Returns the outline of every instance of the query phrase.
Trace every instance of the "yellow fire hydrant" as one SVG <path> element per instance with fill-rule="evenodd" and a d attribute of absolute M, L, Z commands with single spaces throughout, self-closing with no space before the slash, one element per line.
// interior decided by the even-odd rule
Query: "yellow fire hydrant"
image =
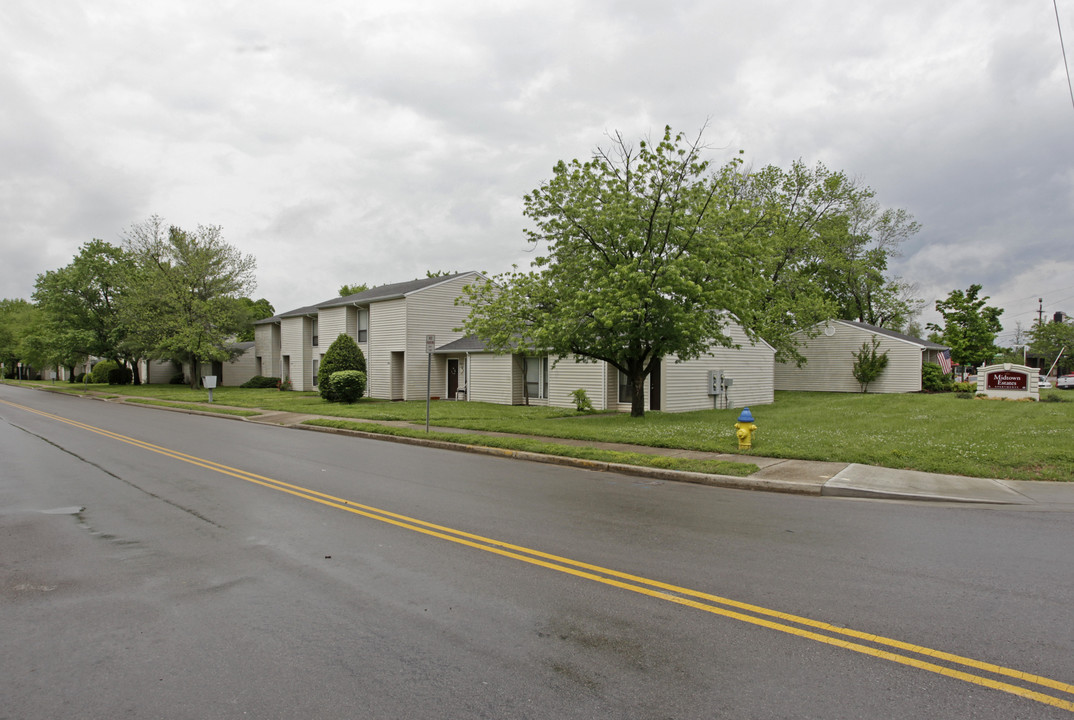
<path fill-rule="evenodd" d="M 739 449 L 751 449 L 752 445 L 752 434 L 759 428 L 754 424 L 754 417 L 747 406 L 739 416 L 735 426 Z"/>

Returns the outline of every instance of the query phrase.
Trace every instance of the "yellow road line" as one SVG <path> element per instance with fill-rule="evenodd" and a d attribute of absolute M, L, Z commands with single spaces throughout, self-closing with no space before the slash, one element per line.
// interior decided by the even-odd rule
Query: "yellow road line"
<path fill-rule="evenodd" d="M 1074 702 L 1004 682 L 786 624 L 791 623 L 888 647 L 1011 678 L 1074 695 L 1074 685 L 1049 678 L 881 636 L 832 625 L 828 623 L 626 573 L 485 537 L 366 505 L 222 464 L 8 401 L 0 400 L 5 404 L 165 456 L 314 502 L 423 534 L 549 569 L 763 627 L 998 690 L 1073 712 Z M 762 617 L 744 614 L 728 608 L 746 611 Z"/>

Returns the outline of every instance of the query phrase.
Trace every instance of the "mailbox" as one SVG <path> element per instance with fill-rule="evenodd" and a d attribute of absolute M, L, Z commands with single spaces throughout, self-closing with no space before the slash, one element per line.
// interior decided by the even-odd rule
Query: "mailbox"
<path fill-rule="evenodd" d="M 203 384 L 206 389 L 212 389 L 216 388 L 217 384 L 217 378 L 215 375 L 203 376 Z"/>

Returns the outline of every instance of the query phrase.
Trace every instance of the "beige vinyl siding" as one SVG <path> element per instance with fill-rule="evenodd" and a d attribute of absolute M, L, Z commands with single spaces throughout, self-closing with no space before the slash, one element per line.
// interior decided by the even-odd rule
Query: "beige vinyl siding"
<path fill-rule="evenodd" d="M 860 384 L 853 377 L 854 353 L 861 350 L 863 343 L 870 343 L 874 332 L 835 321 L 830 324 L 834 331 L 831 336 L 822 333 L 815 338 L 807 339 L 800 351 L 808 360 L 800 369 L 792 363 L 777 363 L 774 370 L 775 388 L 783 390 L 842 392 L 861 392 Z M 878 380 L 869 385 L 868 393 L 891 393 L 914 392 L 921 390 L 922 347 L 908 342 L 880 334 L 875 334 L 880 343 L 878 352 L 888 351 L 888 365 Z"/>
<path fill-rule="evenodd" d="M 274 323 L 255 326 L 255 355 L 261 358 L 262 362 L 261 374 L 266 376 L 281 377 L 281 345 L 280 326 Z"/>
<path fill-rule="evenodd" d="M 289 356 L 290 360 L 289 377 L 292 383 L 293 390 L 299 391 L 312 390 L 312 323 L 310 318 L 302 317 L 281 318 L 281 355 Z"/>
<path fill-rule="evenodd" d="M 222 368 L 223 374 L 219 384 L 229 386 L 238 386 L 253 378 L 256 372 L 255 348 L 251 347 L 230 362 L 224 362 Z"/>
<path fill-rule="evenodd" d="M 774 350 L 763 342 L 752 344 L 743 330 L 736 324 L 730 324 L 725 331 L 739 348 L 713 347 L 699 358 L 679 363 L 670 358 L 666 359 L 662 367 L 663 379 L 662 409 L 669 412 L 680 412 L 707 409 L 767 404 L 774 402 L 773 382 Z M 721 371 L 734 381 L 725 398 L 708 395 L 709 371 Z"/>
<path fill-rule="evenodd" d="M 514 359 L 511 355 L 497 355 L 489 353 L 477 353 L 469 356 L 468 400 L 500 404 L 515 404 L 513 389 Z"/>
<path fill-rule="evenodd" d="M 149 384 L 168 384 L 172 378 L 178 371 L 173 363 L 169 360 L 150 360 L 145 367 L 145 374 L 142 381 Z"/>
<path fill-rule="evenodd" d="M 405 298 L 373 303 L 369 309 L 369 341 L 362 347 L 367 359 L 367 383 L 369 397 L 388 399 L 402 399 L 403 387 L 401 383 L 405 380 L 405 363 L 397 365 L 394 372 L 401 377 L 397 378 L 398 388 L 393 394 L 393 370 L 392 353 L 406 351 L 407 321 Z"/>
<path fill-rule="evenodd" d="M 343 332 L 349 335 L 353 339 L 357 340 L 357 318 L 359 310 L 356 306 L 349 306 L 345 308 L 345 326 Z"/>
<path fill-rule="evenodd" d="M 406 297 L 407 370 L 405 391 L 407 399 L 424 398 L 426 393 L 427 359 L 425 348 L 426 335 L 435 335 L 435 345 L 439 347 L 463 337 L 463 333 L 454 329 L 462 325 L 470 309 L 465 305 L 455 305 L 455 299 L 463 294 L 462 287 L 477 278 L 477 273 L 468 273 L 416 291 Z M 434 355 L 432 359 L 431 378 L 432 395 L 440 396 L 444 393 L 436 389 L 446 388 L 446 361 L 443 356 Z"/>
<path fill-rule="evenodd" d="M 618 400 L 618 370 L 613 366 L 605 364 L 604 387 L 604 407 L 599 409 L 610 410 L 621 409 Z M 629 411 L 629 405 L 625 408 Z"/>
<path fill-rule="evenodd" d="M 585 389 L 593 407 L 599 409 L 604 397 L 601 388 L 604 377 L 604 364 L 599 362 L 583 362 L 573 356 L 569 356 L 556 363 L 552 357 L 550 361 L 547 404 L 556 407 L 574 408 L 575 402 L 572 392 L 580 388 Z"/>
<path fill-rule="evenodd" d="M 347 306 L 321 309 L 318 312 L 319 324 L 319 343 L 316 350 L 319 355 L 323 355 L 340 334 L 347 334 Z"/>

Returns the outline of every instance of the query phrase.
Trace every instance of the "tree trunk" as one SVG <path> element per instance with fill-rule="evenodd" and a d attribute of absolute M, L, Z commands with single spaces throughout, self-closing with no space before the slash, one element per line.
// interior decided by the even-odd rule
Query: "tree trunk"
<path fill-rule="evenodd" d="M 638 370 L 631 378 L 632 393 L 631 402 L 631 417 L 644 417 L 645 411 L 645 395 L 644 391 L 645 385 L 645 372 Z"/>
<path fill-rule="evenodd" d="M 192 390 L 198 390 L 200 386 L 200 377 L 199 372 L 200 366 L 199 357 L 191 355 L 191 377 L 190 386 Z"/>

